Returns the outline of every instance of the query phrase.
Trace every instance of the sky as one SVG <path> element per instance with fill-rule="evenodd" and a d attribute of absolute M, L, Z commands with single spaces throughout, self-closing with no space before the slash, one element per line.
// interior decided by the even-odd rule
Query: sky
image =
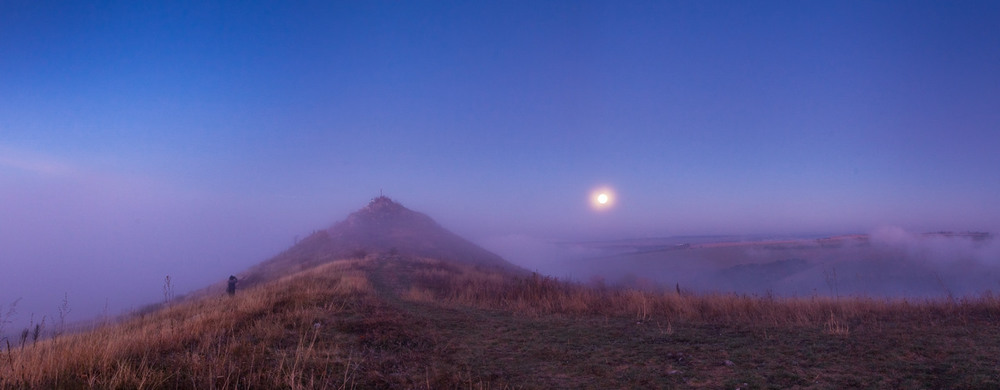
<path fill-rule="evenodd" d="M 108 284 L 129 292 L 78 306 L 81 313 L 157 299 L 166 274 L 182 292 L 218 280 L 280 252 L 297 238 L 342 219 L 381 192 L 475 241 L 514 236 L 564 240 L 712 234 L 834 234 L 866 232 L 888 225 L 911 231 L 1000 231 L 1000 3 L 991 1 L 743 1 L 225 2 L 145 2 L 5 1 L 0 4 L 0 268 L 4 269 L 0 305 L 42 295 L 54 308 L 65 295 L 101 294 Z M 597 211 L 590 198 L 596 189 L 610 189 L 613 205 Z"/>

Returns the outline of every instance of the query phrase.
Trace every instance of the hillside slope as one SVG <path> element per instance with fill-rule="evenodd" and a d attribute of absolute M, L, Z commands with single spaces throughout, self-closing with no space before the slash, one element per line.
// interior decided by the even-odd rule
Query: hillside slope
<path fill-rule="evenodd" d="M 737 388 L 994 388 L 1000 385 L 1000 330 L 994 325 L 1000 317 L 1000 301 L 990 295 L 976 300 L 914 303 L 857 299 L 781 299 L 765 297 L 662 294 L 570 284 L 535 275 L 518 275 L 468 264 L 401 255 L 382 254 L 330 262 L 238 292 L 235 297 L 219 296 L 183 302 L 89 332 L 18 345 L 0 354 L 0 388 L 166 388 L 170 389 L 315 388 Z"/>
<path fill-rule="evenodd" d="M 366 206 L 350 215 L 345 219 L 326 229 L 317 231 L 280 254 L 240 274 L 244 284 L 250 285 L 313 267 L 333 260 L 347 258 L 363 258 L 368 254 L 389 253 L 408 256 L 426 257 L 486 267 L 493 267 L 514 271 L 519 269 L 498 256 L 466 240 L 442 227 L 427 215 L 411 210 L 385 196 L 375 198 Z"/>

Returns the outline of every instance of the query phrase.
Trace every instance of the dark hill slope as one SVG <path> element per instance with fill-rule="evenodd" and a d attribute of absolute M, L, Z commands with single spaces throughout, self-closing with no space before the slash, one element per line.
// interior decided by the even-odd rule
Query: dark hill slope
<path fill-rule="evenodd" d="M 500 257 L 464 239 L 442 227 L 427 215 L 410 210 L 387 197 L 381 196 L 374 199 L 366 206 L 325 230 L 317 231 L 277 256 L 249 269 L 241 275 L 244 284 L 250 285 L 310 268 L 320 264 L 343 258 L 361 258 L 369 254 L 390 253 L 418 257 L 424 257 L 467 264 L 513 270 L 517 268 Z"/>

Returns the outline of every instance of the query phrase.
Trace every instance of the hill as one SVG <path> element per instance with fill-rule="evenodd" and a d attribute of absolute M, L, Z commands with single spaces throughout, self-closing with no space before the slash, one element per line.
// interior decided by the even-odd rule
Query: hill
<path fill-rule="evenodd" d="M 369 204 L 328 228 L 315 232 L 280 254 L 240 274 L 241 283 L 250 285 L 273 279 L 338 259 L 349 258 L 363 258 L 368 254 L 389 253 L 407 256 L 425 257 L 514 271 L 519 269 L 496 255 L 466 240 L 442 227 L 429 216 L 409 209 L 385 196 L 380 196 L 371 200 Z"/>
<path fill-rule="evenodd" d="M 915 301 L 859 298 L 785 298 L 768 295 L 695 294 L 679 289 L 659 292 L 572 283 L 524 272 L 440 227 L 430 219 L 382 196 L 346 218 L 243 274 L 245 282 L 234 297 L 208 290 L 88 331 L 35 340 L 26 331 L 20 339 L 0 340 L 0 388 L 311 389 L 386 388 L 538 388 L 1000 388 L 1000 299 L 989 294 L 975 298 Z M 778 279 L 802 262 L 791 261 L 774 266 L 765 264 L 733 269 L 733 276 L 747 272 Z"/>
<path fill-rule="evenodd" d="M 408 256 L 385 254 L 333 261 L 238 292 L 235 297 L 217 296 L 183 302 L 89 332 L 40 341 L 14 342 L 0 356 L 0 388 L 169 388 L 173 389 L 310 388 L 853 388 L 994 388 L 1000 385 L 996 357 L 1000 351 L 1000 301 L 991 296 L 961 301 L 881 301 L 857 298 L 837 300 L 641 292 L 567 283 L 544 277 L 501 272 L 469 264 Z"/>

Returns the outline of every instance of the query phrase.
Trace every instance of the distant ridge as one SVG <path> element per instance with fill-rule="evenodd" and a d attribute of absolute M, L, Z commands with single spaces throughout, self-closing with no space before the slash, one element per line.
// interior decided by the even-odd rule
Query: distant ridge
<path fill-rule="evenodd" d="M 338 259 L 363 257 L 370 254 L 390 254 L 423 257 L 482 266 L 512 269 L 518 268 L 499 256 L 480 247 L 443 228 L 427 215 L 409 209 L 385 196 L 380 196 L 372 199 L 368 205 L 351 214 L 345 219 L 326 229 L 315 232 L 278 255 L 249 269 L 240 275 L 245 284 L 254 284 L 306 269 Z"/>

